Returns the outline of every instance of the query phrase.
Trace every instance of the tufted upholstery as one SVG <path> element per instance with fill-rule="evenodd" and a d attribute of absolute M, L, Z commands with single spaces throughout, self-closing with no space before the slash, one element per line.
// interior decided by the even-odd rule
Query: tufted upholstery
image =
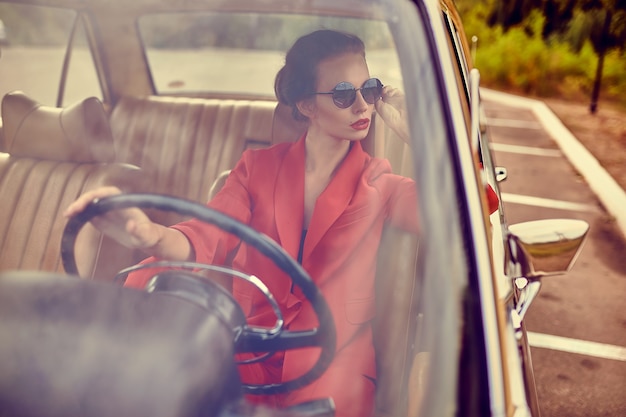
<path fill-rule="evenodd" d="M 112 163 L 113 155 L 112 139 L 106 115 L 99 100 L 91 97 L 64 109 L 43 106 L 17 91 L 6 95 L 2 101 L 1 112 L 3 125 L 1 138 L 0 172 L 0 271 L 14 269 L 23 270 L 62 271 L 60 256 L 60 241 L 66 221 L 62 214 L 63 210 L 82 193 L 98 186 L 115 185 L 125 190 L 144 190 L 143 176 L 137 168 L 129 165 Z M 109 240 L 88 225 L 81 232 L 76 245 L 77 265 L 83 277 L 112 278 L 112 273 L 134 261 L 134 254 Z"/>
<path fill-rule="evenodd" d="M 113 132 L 117 161 L 139 165 L 152 179 L 156 188 L 161 192 L 201 202 L 206 202 L 211 186 L 221 172 L 233 167 L 245 149 L 271 145 L 272 121 L 275 103 L 262 101 L 204 99 L 149 96 L 141 98 L 124 96 L 113 109 L 110 121 Z"/>
<path fill-rule="evenodd" d="M 288 107 L 268 101 L 210 99 L 174 97 L 149 96 L 145 97 L 123 97 L 114 108 L 110 119 L 115 145 L 116 161 L 128 163 L 139 166 L 152 178 L 157 189 L 161 192 L 202 202 L 206 201 L 212 185 L 224 171 L 231 169 L 238 160 L 245 149 L 270 146 L 277 143 L 295 141 L 306 131 L 306 123 L 295 121 Z M 397 159 L 402 157 L 402 143 L 397 140 L 375 143 L 374 136 L 381 138 L 389 134 L 384 124 L 377 122 L 374 114 L 370 134 L 362 143 L 365 150 L 373 155 L 382 156 L 388 152 Z"/>

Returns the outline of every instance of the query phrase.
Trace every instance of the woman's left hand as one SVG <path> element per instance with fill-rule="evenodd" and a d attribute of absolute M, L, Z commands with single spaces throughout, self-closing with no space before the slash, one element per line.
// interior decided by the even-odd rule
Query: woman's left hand
<path fill-rule="evenodd" d="M 404 142 L 409 143 L 409 131 L 406 110 L 406 105 L 404 93 L 398 89 L 388 85 L 383 88 L 382 98 L 376 101 L 375 106 L 377 112 L 383 120 Z"/>

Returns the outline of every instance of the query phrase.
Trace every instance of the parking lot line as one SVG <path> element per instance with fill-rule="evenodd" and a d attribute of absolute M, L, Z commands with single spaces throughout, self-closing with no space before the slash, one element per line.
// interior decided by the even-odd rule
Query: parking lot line
<path fill-rule="evenodd" d="M 520 204 L 541 207 L 573 211 L 577 211 L 595 213 L 599 213 L 600 211 L 598 207 L 594 205 L 588 204 L 571 202 L 537 197 L 506 193 L 502 193 L 501 195 L 504 202 L 516 204 Z"/>
<path fill-rule="evenodd" d="M 552 157 L 563 157 L 563 153 L 557 149 L 549 149 L 533 147 L 516 145 L 512 145 L 499 143 L 491 143 L 490 146 L 491 149 L 498 152 L 503 152 L 521 154 L 541 156 Z"/>
<path fill-rule="evenodd" d="M 511 119 L 491 118 L 487 118 L 485 123 L 489 126 L 494 127 L 523 128 L 528 129 L 543 129 L 542 125 L 535 121 L 530 121 Z"/>
<path fill-rule="evenodd" d="M 609 213 L 614 216 L 622 233 L 626 237 L 626 210 L 622 209 L 626 206 L 626 193 L 600 164 L 597 160 L 577 139 L 565 126 L 545 103 L 541 101 L 517 96 L 488 89 L 482 88 L 481 95 L 484 99 L 532 111 L 540 125 L 542 125 L 554 140 L 577 171 L 580 172 Z"/>
<path fill-rule="evenodd" d="M 608 359 L 622 361 L 626 361 L 626 348 L 620 346 L 582 340 L 533 332 L 527 332 L 529 344 L 533 347 L 549 349 Z"/>

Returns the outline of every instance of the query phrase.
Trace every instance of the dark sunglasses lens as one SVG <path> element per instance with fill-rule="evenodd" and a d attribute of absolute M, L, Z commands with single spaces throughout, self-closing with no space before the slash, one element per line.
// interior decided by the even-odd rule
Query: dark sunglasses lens
<path fill-rule="evenodd" d="M 333 93 L 332 97 L 334 102 L 336 106 L 343 109 L 348 107 L 352 105 L 356 98 L 356 91 L 355 87 L 351 84 L 346 82 L 342 82 L 333 89 Z"/>
<path fill-rule="evenodd" d="M 366 81 L 361 89 L 361 92 L 365 101 L 370 104 L 374 104 L 382 95 L 382 86 L 381 82 L 377 79 L 371 79 Z"/>

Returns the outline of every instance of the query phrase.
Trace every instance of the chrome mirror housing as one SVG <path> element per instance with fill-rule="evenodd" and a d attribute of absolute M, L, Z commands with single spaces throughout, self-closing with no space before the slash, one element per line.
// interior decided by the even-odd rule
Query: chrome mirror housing
<path fill-rule="evenodd" d="M 525 222 L 509 226 L 509 255 L 518 268 L 519 278 L 523 277 L 529 280 L 535 280 L 543 276 L 563 274 L 570 270 L 580 252 L 589 229 L 589 224 L 583 220 L 567 219 L 550 219 Z"/>

